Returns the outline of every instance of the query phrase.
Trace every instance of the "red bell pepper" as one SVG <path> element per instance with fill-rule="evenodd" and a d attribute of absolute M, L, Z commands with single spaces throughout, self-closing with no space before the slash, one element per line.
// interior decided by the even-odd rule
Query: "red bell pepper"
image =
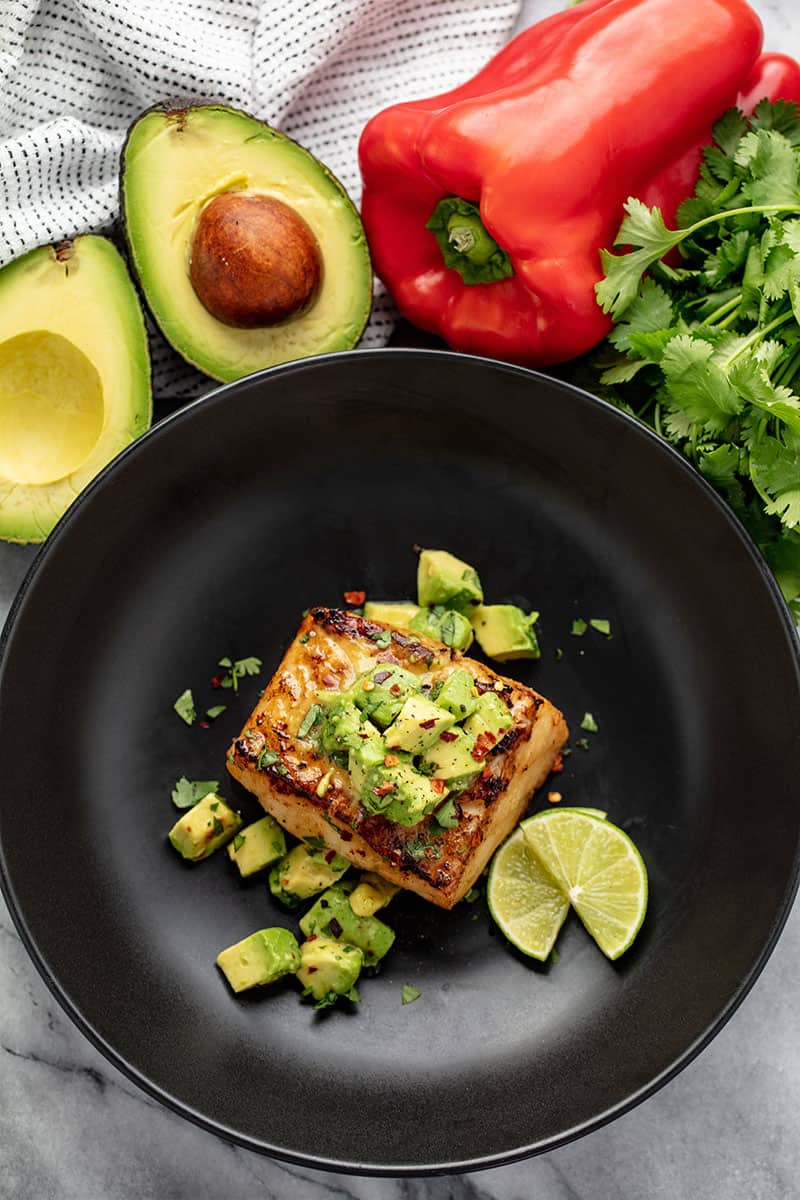
<path fill-rule="evenodd" d="M 751 107 L 761 89 L 770 97 L 800 98 L 800 67 L 782 56 L 760 56 L 761 22 L 744 0 L 585 0 L 521 33 L 467 84 L 441 96 L 394 105 L 372 119 L 362 133 L 359 154 L 364 185 L 362 214 L 377 271 L 409 321 L 444 338 L 454 348 L 533 365 L 555 364 L 588 350 L 606 335 L 611 321 L 596 304 L 594 286 L 601 276 L 599 248 L 612 246 L 629 194 L 662 205 L 668 218 L 694 185 L 701 150 L 714 120 L 738 98 Z"/>

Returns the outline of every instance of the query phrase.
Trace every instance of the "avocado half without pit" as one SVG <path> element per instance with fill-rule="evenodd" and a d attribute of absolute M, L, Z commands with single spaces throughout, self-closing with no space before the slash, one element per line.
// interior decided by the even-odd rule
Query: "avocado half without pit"
<path fill-rule="evenodd" d="M 78 493 L 117 454 L 150 426 L 151 418 L 149 357 L 143 318 L 136 292 L 121 257 L 111 242 L 100 236 L 87 235 L 27 252 L 0 270 L 0 539 L 27 543 L 43 541 Z"/>
<path fill-rule="evenodd" d="M 150 308 L 165 337 L 185 359 L 213 378 L 230 381 L 275 364 L 311 355 L 352 348 L 361 336 L 371 308 L 372 276 L 367 244 L 360 218 L 341 183 L 302 146 L 264 123 L 240 111 L 221 105 L 160 106 L 145 112 L 130 129 L 122 155 L 122 207 L 131 260 Z"/>

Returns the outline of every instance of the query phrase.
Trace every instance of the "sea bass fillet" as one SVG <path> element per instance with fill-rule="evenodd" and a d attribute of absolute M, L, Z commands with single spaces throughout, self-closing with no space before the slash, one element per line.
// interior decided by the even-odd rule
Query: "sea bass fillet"
<path fill-rule="evenodd" d="M 540 694 L 433 640 L 339 609 L 315 608 L 305 616 L 280 665 L 226 757 L 228 769 L 292 835 L 302 839 L 319 838 L 334 852 L 443 908 L 450 909 L 472 888 L 496 848 L 523 816 L 531 796 L 556 765 L 569 732 L 561 712 Z M 512 720 L 508 732 L 484 755 L 477 780 L 455 797 L 452 827 L 442 828 L 432 815 L 410 827 L 364 810 L 347 769 L 319 751 L 305 734 L 304 719 L 320 693 L 345 692 L 365 672 L 382 664 L 403 668 L 418 677 L 421 685 L 443 681 L 458 667 L 473 676 L 476 695 L 490 690 L 500 697 Z"/>

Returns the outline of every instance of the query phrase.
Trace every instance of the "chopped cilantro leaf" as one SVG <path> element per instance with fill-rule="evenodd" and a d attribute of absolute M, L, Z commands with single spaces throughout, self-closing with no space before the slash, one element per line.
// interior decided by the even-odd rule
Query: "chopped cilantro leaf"
<path fill-rule="evenodd" d="M 220 686 L 224 688 L 231 688 L 238 693 L 238 684 L 240 679 L 246 676 L 252 676 L 260 672 L 262 665 L 262 661 L 253 655 L 233 662 L 229 657 L 220 658 L 218 665 L 227 669 L 225 674 L 220 681 Z"/>
<path fill-rule="evenodd" d="M 586 738 L 581 738 L 576 743 L 578 747 L 584 750 L 589 750 L 589 740 Z"/>
<path fill-rule="evenodd" d="M 322 714 L 322 707 L 318 704 L 313 704 L 306 713 L 298 729 L 297 736 L 302 739 L 306 737 Z"/>
<path fill-rule="evenodd" d="M 572 621 L 571 632 L 573 636 L 583 636 L 588 628 L 587 623 L 583 618 L 577 618 Z"/>
<path fill-rule="evenodd" d="M 175 711 L 187 725 L 192 725 L 196 719 L 196 711 L 192 691 L 187 688 L 175 701 L 173 706 Z"/>
<path fill-rule="evenodd" d="M 214 720 L 226 710 L 226 705 L 217 705 L 206 710 L 206 716 L 210 719 Z"/>
<path fill-rule="evenodd" d="M 558 952 L 554 947 L 551 952 L 550 957 L 550 962 L 555 965 L 559 960 L 559 956 Z"/>
<path fill-rule="evenodd" d="M 480 898 L 481 892 L 478 887 L 473 886 L 466 894 L 464 898 L 466 902 L 471 904 Z"/>
<path fill-rule="evenodd" d="M 241 833 L 237 833 L 233 839 L 233 843 L 234 852 L 238 851 L 245 842 L 245 837 Z"/>
<path fill-rule="evenodd" d="M 259 755 L 257 763 L 257 769 L 263 770 L 279 761 L 279 757 L 278 753 L 270 749 L 264 748 Z"/>
<path fill-rule="evenodd" d="M 412 985 L 404 984 L 402 988 L 402 1004 L 404 1005 L 412 1003 L 422 995 L 421 991 Z"/>
<path fill-rule="evenodd" d="M 381 630 L 369 635 L 379 649 L 384 649 L 391 645 L 392 638 L 391 633 L 387 630 Z"/>
<path fill-rule="evenodd" d="M 445 829 L 454 828 L 459 824 L 459 819 L 455 804 L 455 799 L 450 796 L 436 811 L 434 815 L 436 821 L 440 827 Z"/>
<path fill-rule="evenodd" d="M 218 817 L 214 816 L 213 821 L 213 832 L 215 836 L 221 836 L 224 832 L 224 826 Z"/>
<path fill-rule="evenodd" d="M 589 625 L 595 630 L 610 638 L 611 635 L 611 624 L 609 620 L 605 618 L 591 618 L 589 621 Z"/>
<path fill-rule="evenodd" d="M 555 648 L 555 657 L 556 661 L 560 661 L 563 657 L 563 649 L 559 647 Z"/>
<path fill-rule="evenodd" d="M 181 777 L 177 782 L 171 792 L 171 798 L 175 806 L 180 809 L 184 809 L 192 807 L 211 792 L 216 793 L 219 787 L 219 781 L 190 781 L 185 777 Z"/>
<path fill-rule="evenodd" d="M 584 714 L 580 723 L 580 728 L 588 732 L 598 732 L 599 728 L 592 713 L 587 710 Z"/>

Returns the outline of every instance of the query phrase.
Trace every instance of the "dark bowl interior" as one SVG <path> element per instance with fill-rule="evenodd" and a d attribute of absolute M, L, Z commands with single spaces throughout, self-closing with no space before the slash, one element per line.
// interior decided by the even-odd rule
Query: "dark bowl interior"
<path fill-rule="evenodd" d="M 703 1046 L 745 994 L 774 944 L 795 890 L 800 816 L 793 774 L 800 744 L 797 647 L 791 622 L 765 565 L 725 507 L 681 459 L 640 426 L 588 395 L 546 377 L 499 364 L 437 352 L 379 351 L 298 362 L 222 389 L 163 422 L 121 457 L 73 507 L 38 558 L 6 627 L 0 665 L 0 831 L 4 891 L 26 944 L 49 986 L 82 1030 L 147 1091 L 206 1127 L 255 1149 L 322 1167 L 393 1173 L 454 1170 L 495 1163 L 551 1147 L 606 1120 L 653 1090 Z M 556 783 L 567 803 L 599 806 L 633 834 L 652 881 L 649 914 L 634 949 L 612 965 L 572 918 L 559 938 L 559 962 L 541 967 L 513 951 L 493 928 L 482 899 L 445 914 L 407 895 L 388 910 L 398 941 L 378 977 L 363 980 L 361 1005 L 316 1015 L 289 982 L 265 994 L 234 997 L 212 963 L 218 950 L 262 926 L 297 922 L 271 900 L 262 879 L 240 884 L 224 854 L 193 868 L 179 860 L 164 838 L 176 815 L 168 794 L 178 776 L 219 780 L 248 817 L 258 815 L 252 799 L 225 777 L 224 753 L 309 605 L 340 603 L 344 590 L 364 588 L 373 599 L 413 596 L 416 544 L 447 547 L 479 568 L 489 599 L 520 601 L 541 610 L 542 660 L 510 668 L 562 707 L 573 729 L 573 751 Z M 264 673 L 221 695 L 209 682 L 222 655 L 262 657 Z M 171 704 L 188 685 L 201 708 L 224 701 L 229 709 L 208 729 L 183 725 Z M 577 616 L 610 618 L 614 636 L 569 633 Z M 600 728 L 581 749 L 579 721 L 589 709 Z M 416 1003 L 400 1004 L 405 982 L 422 990 Z"/>

